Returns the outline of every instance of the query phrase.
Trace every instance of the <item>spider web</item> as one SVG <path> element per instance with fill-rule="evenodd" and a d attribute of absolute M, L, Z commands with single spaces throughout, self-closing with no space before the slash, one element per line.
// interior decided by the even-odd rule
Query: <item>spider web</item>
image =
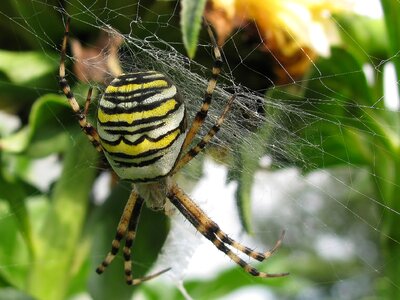
<path fill-rule="evenodd" d="M 310 276 L 296 296 L 284 294 L 288 299 L 359 299 L 374 293 L 373 282 L 379 278 L 387 285 L 395 285 L 384 274 L 385 265 L 379 244 L 379 238 L 387 239 L 396 244 L 400 243 L 396 238 L 382 230 L 381 225 L 386 219 L 400 214 L 397 209 L 380 201 L 374 193 L 370 178 L 392 186 L 397 184 L 388 178 L 377 178 L 375 171 L 357 165 L 344 157 L 340 168 L 315 169 L 315 160 L 309 161 L 302 149 L 310 149 L 322 161 L 329 160 L 329 155 L 317 140 L 325 137 L 316 131 L 316 137 L 301 135 L 301 131 L 319 123 L 329 122 L 338 128 L 335 134 L 345 139 L 342 123 L 335 116 L 336 108 L 341 104 L 332 99 L 332 93 L 348 102 L 347 110 L 357 109 L 362 114 L 354 114 L 354 119 L 365 128 L 352 128 L 363 131 L 367 136 L 382 134 L 371 128 L 367 116 L 383 109 L 388 112 L 398 111 L 398 107 L 389 103 L 385 106 L 357 104 L 350 100 L 346 94 L 327 86 L 325 91 L 310 89 L 314 97 L 307 99 L 309 106 L 295 100 L 297 94 L 290 94 L 290 90 L 301 89 L 308 83 L 332 77 L 340 82 L 348 76 L 359 73 L 373 76 L 386 61 L 380 61 L 357 43 L 358 50 L 370 58 L 370 63 L 362 69 L 350 70 L 346 73 L 324 74 L 310 57 L 314 77 L 303 80 L 295 80 L 283 85 L 275 85 L 269 76 L 261 74 L 251 62 L 252 56 L 262 45 L 257 43 L 244 55 L 239 52 L 240 34 L 244 27 L 234 31 L 224 44 L 224 69 L 215 92 L 208 119 L 202 130 L 202 135 L 211 127 L 223 109 L 225 102 L 234 92 L 237 96 L 233 108 L 207 155 L 200 155 L 200 161 L 204 161 L 204 175 L 188 167 L 183 172 L 193 180 L 180 182 L 185 188 L 194 188 L 190 194 L 225 231 L 242 242 L 262 250 L 273 244 L 282 229 L 286 229 L 287 235 L 284 241 L 284 254 L 278 254 L 279 258 L 290 262 L 287 266 L 293 267 L 292 274 L 301 273 L 311 265 L 320 264 L 322 275 Z M 200 38 L 198 51 L 207 61 L 190 60 L 184 54 L 179 25 L 179 5 L 174 1 L 166 1 L 161 11 L 143 1 L 125 5 L 96 1 L 91 5 L 78 1 L 64 1 L 71 19 L 71 33 L 75 25 L 107 31 L 111 37 L 122 39 L 123 43 L 118 57 L 124 70 L 157 70 L 168 75 L 179 88 L 184 99 L 191 119 L 200 106 L 210 73 L 212 59 L 209 38 L 203 33 Z M 172 232 L 155 268 L 173 267 L 170 277 L 177 286 L 184 280 L 211 277 L 222 268 L 227 268 L 233 264 L 209 243 L 196 247 L 202 239 L 187 223 L 176 216 L 173 220 Z M 247 153 L 257 153 L 259 144 L 267 149 L 266 154 L 256 158 L 260 160 L 260 169 L 256 172 L 251 194 L 254 232 L 253 238 L 243 233 L 234 199 L 237 182 L 228 180 L 228 170 L 241 173 L 252 172 L 245 166 L 240 169 L 236 163 L 240 159 L 241 149 L 247 149 Z M 2 17 L 20 27 L 40 42 L 43 52 L 51 57 L 54 52 L 58 53 L 59 41 L 51 39 L 46 33 L 45 24 L 35 24 L 48 9 L 63 11 L 49 1 L 33 1 L 31 13 L 12 16 L 2 13 Z M 265 97 L 265 90 L 255 90 L 240 83 L 237 77 L 242 71 L 263 78 L 269 88 L 267 94 L 283 90 L 279 99 Z M 80 62 L 94 70 L 102 73 L 109 54 L 98 47 L 97 59 Z M 266 288 L 251 288 L 240 294 L 232 294 L 225 299 L 237 299 L 246 295 L 260 295 L 276 299 L 276 295 L 267 294 Z M 332 112 L 325 110 L 318 114 L 310 108 L 322 102 L 332 107 Z M 112 24 L 118 22 L 127 25 L 118 32 L 112 30 Z M 260 128 L 268 128 L 268 140 L 256 130 Z M 84 46 L 96 47 L 93 37 Z M 376 104 L 384 101 L 382 95 L 377 95 Z M 105 85 L 92 84 L 101 92 Z M 71 71 L 68 79 L 79 81 Z M 56 85 L 48 92 L 59 93 Z M 289 120 L 297 124 L 296 128 L 289 126 Z M 78 91 L 77 97 L 85 98 L 85 94 Z M 343 27 L 338 27 L 342 32 L 351 36 Z M 106 71 L 104 77 L 111 78 L 112 74 Z M 389 74 L 391 70 L 384 70 L 384 75 Z M 3 218 L 16 218 L 11 214 Z M 301 170 L 313 170 L 305 174 Z M 77 137 L 71 135 L 72 142 Z M 211 268 L 205 267 L 207 261 Z M 41 187 L 46 190 L 48 184 Z"/>

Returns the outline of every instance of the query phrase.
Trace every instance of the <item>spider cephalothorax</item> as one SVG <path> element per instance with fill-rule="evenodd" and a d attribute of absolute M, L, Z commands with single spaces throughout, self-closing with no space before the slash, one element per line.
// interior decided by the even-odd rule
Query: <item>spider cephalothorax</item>
<path fill-rule="evenodd" d="M 196 145 L 192 146 L 192 142 L 205 120 L 215 87 L 217 78 L 221 71 L 222 63 L 221 53 L 210 27 L 206 22 L 208 32 L 212 43 L 214 59 L 212 74 L 207 86 L 201 107 L 187 130 L 185 105 L 175 85 L 164 75 L 155 71 L 150 71 L 122 74 L 114 74 L 115 79 L 107 86 L 99 103 L 96 130 L 87 120 L 87 113 L 91 98 L 91 89 L 89 89 L 84 111 L 78 104 L 65 77 L 65 60 L 69 27 L 68 18 L 62 46 L 59 73 L 59 85 L 69 102 L 84 132 L 97 150 L 104 153 L 113 170 L 122 179 L 130 180 L 133 184 L 132 192 L 127 202 L 120 220 L 111 250 L 96 271 L 101 274 L 114 258 L 120 248 L 121 240 L 125 238 L 125 245 L 123 249 L 126 281 L 129 284 L 137 284 L 155 277 L 169 270 L 167 269 L 151 275 L 136 279 L 132 277 L 131 249 L 135 236 L 141 209 L 144 202 L 154 209 L 163 209 L 169 214 L 174 206 L 196 229 L 249 274 L 260 277 L 278 277 L 287 275 L 287 273 L 273 274 L 261 272 L 247 263 L 230 249 L 235 249 L 258 261 L 262 261 L 271 256 L 281 243 L 283 234 L 271 250 L 263 253 L 255 251 L 233 240 L 213 221 L 177 186 L 172 177 L 178 171 L 200 152 L 201 152 L 218 131 L 236 96 L 229 97 L 223 111 L 212 128 L 200 140 Z"/>

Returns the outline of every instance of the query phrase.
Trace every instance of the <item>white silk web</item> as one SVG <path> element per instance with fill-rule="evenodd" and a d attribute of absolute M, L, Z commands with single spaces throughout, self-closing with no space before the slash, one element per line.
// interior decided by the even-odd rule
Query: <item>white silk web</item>
<path fill-rule="evenodd" d="M 282 252 L 264 264 L 275 272 L 289 271 L 275 268 L 288 267 L 292 274 L 288 281 L 295 284 L 297 276 L 301 277 L 303 287 L 296 287 L 296 296 L 274 291 L 275 298 L 280 295 L 286 299 L 358 299 L 375 294 L 374 282 L 381 280 L 386 285 L 400 289 L 385 273 L 388 261 L 384 260 L 380 240 L 384 239 L 399 246 L 400 241 L 389 231 L 381 227 L 387 219 L 399 217 L 400 210 L 386 199 L 379 187 L 383 185 L 397 187 L 396 181 L 373 168 L 358 163 L 354 158 L 354 149 L 344 147 L 345 154 L 339 157 L 335 151 L 326 150 L 329 138 L 347 141 L 357 137 L 368 140 L 366 144 L 372 146 L 375 136 L 382 137 L 386 130 L 395 132 L 396 123 L 382 129 L 375 122 L 378 115 L 398 113 L 398 95 L 388 96 L 390 92 L 398 88 L 398 81 L 389 79 L 391 64 L 386 63 L 399 57 L 380 60 L 337 21 L 338 31 L 354 41 L 355 48 L 369 59 L 361 68 L 329 73 L 319 65 L 316 58 L 309 57 L 312 76 L 282 84 L 274 84 L 269 75 L 262 73 L 252 61 L 254 56 L 260 54 L 261 43 L 257 42 L 244 52 L 240 35 L 246 24 L 234 30 L 223 46 L 224 67 L 215 91 L 208 119 L 202 130 L 203 134 L 212 126 L 232 92 L 237 94 L 234 106 L 208 153 L 183 171 L 182 184 L 190 194 L 225 231 L 237 239 L 260 250 L 272 245 L 283 228 L 287 231 Z M 210 41 L 204 29 L 199 41 L 198 54 L 200 60 L 188 58 L 184 53 L 179 24 L 179 4 L 174 1 L 149 4 L 145 1 L 126 5 L 105 1 L 86 2 L 65 0 L 64 5 L 71 18 L 71 35 L 85 46 L 94 49 L 95 57 L 81 60 L 73 56 L 68 59 L 91 71 L 82 75 L 99 91 L 96 97 L 100 96 L 104 85 L 91 81 L 93 72 L 99 74 L 107 81 L 113 76 L 105 67 L 110 56 L 109 46 L 116 41 L 123 43 L 117 57 L 125 71 L 156 70 L 168 75 L 179 88 L 184 99 L 191 119 L 200 106 L 210 73 L 212 62 Z M 200 239 L 200 234 L 190 233 L 188 222 L 174 220 L 175 227 L 155 269 L 172 266 L 171 278 L 178 286 L 181 281 L 211 278 L 222 270 L 212 268 L 205 274 L 206 265 L 233 266 L 231 261 L 206 242 L 191 258 L 196 249 L 183 253 L 188 241 L 194 246 Z M 58 63 L 60 37 L 54 40 L 43 22 L 43 15 L 48 11 L 60 11 L 59 26 L 63 26 L 62 11 L 53 1 L 33 1 L 31 12 L 15 9 L 15 15 L 0 10 L 1 17 L 22 30 L 40 46 L 40 51 Z M 258 162 L 250 194 L 253 231 L 252 238 L 243 233 L 234 199 L 234 193 L 241 181 L 254 173 L 254 167 L 246 164 L 244 159 Z M 373 104 L 359 103 L 339 86 L 346 78 L 365 74 L 371 87 L 382 75 L 387 76 L 385 92 L 373 94 Z M 240 83 L 244 72 L 250 77 L 265 82 L 268 92 L 261 88 L 257 90 Z M 85 36 L 84 32 L 94 32 L 107 31 L 106 47 L 99 47 L 97 37 Z M 372 148 L 355 150 L 379 164 L 379 154 Z M 39 94 L 59 92 L 55 80 L 54 88 L 35 91 Z M 353 122 L 344 123 L 337 114 L 344 111 Z M 232 182 L 225 185 L 213 177 L 214 173 Z M 332 159 L 342 162 L 339 166 L 321 168 L 325 163 L 329 166 Z M 72 82 L 79 80 L 69 67 L 68 79 Z M 77 98 L 86 98 L 85 90 L 77 88 Z M 17 217 L 12 214 L 2 215 L 0 222 Z M 327 134 L 324 125 L 328 123 L 335 130 Z M 198 166 L 204 161 L 204 177 Z M 120 24 L 119 32 L 114 30 L 113 24 Z M 301 99 L 300 89 L 309 96 Z M 324 84 L 337 80 L 338 86 Z M 324 89 L 316 88 L 315 82 L 320 82 Z M 318 266 L 318 270 L 311 275 L 313 266 Z M 0 261 L 0 268 L 10 268 Z M 244 275 L 243 281 L 253 281 Z M 236 299 L 234 294 L 224 299 Z M 81 32 L 80 36 L 74 36 L 74 32 Z M 216 252 L 217 259 L 210 257 Z"/>

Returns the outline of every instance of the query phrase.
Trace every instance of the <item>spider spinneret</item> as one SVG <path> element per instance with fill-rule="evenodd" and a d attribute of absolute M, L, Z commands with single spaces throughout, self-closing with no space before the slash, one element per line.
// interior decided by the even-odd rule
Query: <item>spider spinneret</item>
<path fill-rule="evenodd" d="M 235 98 L 235 94 L 228 99 L 222 112 L 212 128 L 207 132 L 195 146 L 191 145 L 199 130 L 204 123 L 216 84 L 217 78 L 221 71 L 222 65 L 221 53 L 210 26 L 205 20 L 207 29 L 212 45 L 214 60 L 211 77 L 208 82 L 201 106 L 188 130 L 184 103 L 175 85 L 164 75 L 155 71 L 150 71 L 122 74 L 113 74 L 115 78 L 106 88 L 100 101 L 97 116 L 97 130 L 88 122 L 87 115 L 93 89 L 89 89 L 84 109 L 80 108 L 65 77 L 65 61 L 69 30 L 69 19 L 68 17 L 62 45 L 59 72 L 59 85 L 70 104 L 82 129 L 97 150 L 105 155 L 112 168 L 120 178 L 130 180 L 133 184 L 132 191 L 123 211 L 110 251 L 96 270 L 100 275 L 115 257 L 121 246 L 121 241 L 125 239 L 123 251 L 126 284 L 135 285 L 151 279 L 169 270 L 169 268 L 154 274 L 134 279 L 132 275 L 131 249 L 136 235 L 136 231 L 142 206 L 145 201 L 152 209 L 164 209 L 168 215 L 172 205 L 206 238 L 249 274 L 259 277 L 279 277 L 288 275 L 288 273 L 273 274 L 262 272 L 251 266 L 231 250 L 233 248 L 258 261 L 263 261 L 272 255 L 282 243 L 284 231 L 271 250 L 264 252 L 257 252 L 232 239 L 193 202 L 175 183 L 172 176 L 204 149 L 209 142 L 219 130 Z"/>

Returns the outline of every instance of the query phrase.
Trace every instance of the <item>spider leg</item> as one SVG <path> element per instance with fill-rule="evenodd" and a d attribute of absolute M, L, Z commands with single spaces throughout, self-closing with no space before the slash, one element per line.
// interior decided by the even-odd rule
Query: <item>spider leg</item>
<path fill-rule="evenodd" d="M 138 201 L 136 200 L 141 199 L 135 191 L 132 191 L 128 200 L 125 206 L 124 210 L 117 227 L 117 231 L 114 239 L 112 242 L 112 246 L 110 251 L 105 258 L 101 264 L 97 267 L 96 272 L 99 274 L 103 273 L 105 269 L 113 260 L 118 252 L 120 248 L 121 241 L 124 237 L 126 235 L 129 223 L 133 223 L 138 221 L 131 221 L 131 217 L 133 214 L 133 209 L 135 208 L 140 211 L 143 201 Z M 134 214 L 140 214 L 135 212 Z"/>
<path fill-rule="evenodd" d="M 192 202 L 188 196 L 184 194 L 182 190 L 175 186 L 172 191 L 177 195 L 181 197 L 185 197 L 188 204 L 186 209 L 195 213 L 192 214 L 199 216 L 209 224 L 210 231 L 214 233 L 216 237 L 224 243 L 238 250 L 252 258 L 257 260 L 261 262 L 262 261 L 268 258 L 278 249 L 281 244 L 284 237 L 285 230 L 283 231 L 280 237 L 275 244 L 271 250 L 264 252 L 264 253 L 252 250 L 250 247 L 245 246 L 229 237 L 226 233 L 221 230 L 219 226 L 206 215 L 197 205 Z"/>
<path fill-rule="evenodd" d="M 212 68 L 212 74 L 210 79 L 209 79 L 206 91 L 204 95 L 202 106 L 196 115 L 185 138 L 182 149 L 186 149 L 190 145 L 200 128 L 204 122 L 207 115 L 210 104 L 212 99 L 212 95 L 215 89 L 218 76 L 221 72 L 223 61 L 222 62 L 221 52 L 218 46 L 210 25 L 209 26 L 208 22 L 204 19 L 210 39 L 212 44 L 214 56 L 214 60 Z"/>
<path fill-rule="evenodd" d="M 230 245 L 234 248 L 238 250 L 252 258 L 257 260 L 261 262 L 273 255 L 273 254 L 281 245 L 285 235 L 285 230 L 283 230 L 278 240 L 276 241 L 274 246 L 269 250 L 265 252 L 264 253 L 255 251 L 248 247 L 243 245 L 229 237 L 227 234 L 220 230 L 216 232 L 216 236 L 223 242 Z"/>
<path fill-rule="evenodd" d="M 65 77 L 65 65 L 66 49 L 68 41 L 69 31 L 69 26 L 70 20 L 68 17 L 66 24 L 64 36 L 62 44 L 59 71 L 59 85 L 67 99 L 78 120 L 79 124 L 83 131 L 88 137 L 91 142 L 96 149 L 100 152 L 102 151 L 102 147 L 100 144 L 100 140 L 97 131 L 87 120 L 87 112 L 90 104 L 91 98 L 92 89 L 89 89 L 86 101 L 84 110 L 81 109 L 73 94 L 73 93 Z"/>
<path fill-rule="evenodd" d="M 131 215 L 125 239 L 125 244 L 123 250 L 123 254 L 125 262 L 124 263 L 125 276 L 127 284 L 132 284 L 132 270 L 131 251 L 136 235 L 136 231 L 140 215 L 141 209 L 143 205 L 143 198 L 139 196 L 136 202 Z"/>
<path fill-rule="evenodd" d="M 102 274 L 106 268 L 114 259 L 120 248 L 121 241 L 125 236 L 125 244 L 123 250 L 124 262 L 124 266 L 126 282 L 129 285 L 136 285 L 154 278 L 170 270 L 170 268 L 168 268 L 156 273 L 139 278 L 133 279 L 132 274 L 131 247 L 132 248 L 136 235 L 136 231 L 141 211 L 144 201 L 134 190 L 132 192 L 128 200 L 118 225 L 116 234 L 112 244 L 111 250 L 103 261 L 96 270 L 97 274 Z"/>
<path fill-rule="evenodd" d="M 133 279 L 132 274 L 132 270 L 131 251 L 136 235 L 136 231 L 139 219 L 142 206 L 144 201 L 142 197 L 139 196 L 133 208 L 128 227 L 125 239 L 125 245 L 123 249 L 123 254 L 125 262 L 124 263 L 125 277 L 127 285 L 136 285 L 148 280 L 152 279 L 170 270 L 170 268 L 165 269 L 159 272 L 146 276 L 139 278 Z"/>
<path fill-rule="evenodd" d="M 253 276 L 266 278 L 267 277 L 280 277 L 288 275 L 290 273 L 279 273 L 275 274 L 260 272 L 231 251 L 230 246 L 246 254 L 251 257 L 261 261 L 267 258 L 278 248 L 281 243 L 281 239 L 276 243 L 272 250 L 262 253 L 257 252 L 245 246 L 244 246 L 230 238 L 220 229 L 218 225 L 214 222 L 176 185 L 173 185 L 170 190 L 167 196 L 168 198 L 194 227 L 205 237 L 213 243 L 218 249 L 224 253 L 243 269 L 245 271 Z"/>
<path fill-rule="evenodd" d="M 230 109 L 233 102 L 237 95 L 233 95 L 228 100 L 222 113 L 214 125 L 196 146 L 192 147 L 178 162 L 171 173 L 171 175 L 176 173 L 178 171 L 197 155 L 197 154 L 201 152 L 219 130 L 221 126 L 224 121 L 226 116 Z"/>

